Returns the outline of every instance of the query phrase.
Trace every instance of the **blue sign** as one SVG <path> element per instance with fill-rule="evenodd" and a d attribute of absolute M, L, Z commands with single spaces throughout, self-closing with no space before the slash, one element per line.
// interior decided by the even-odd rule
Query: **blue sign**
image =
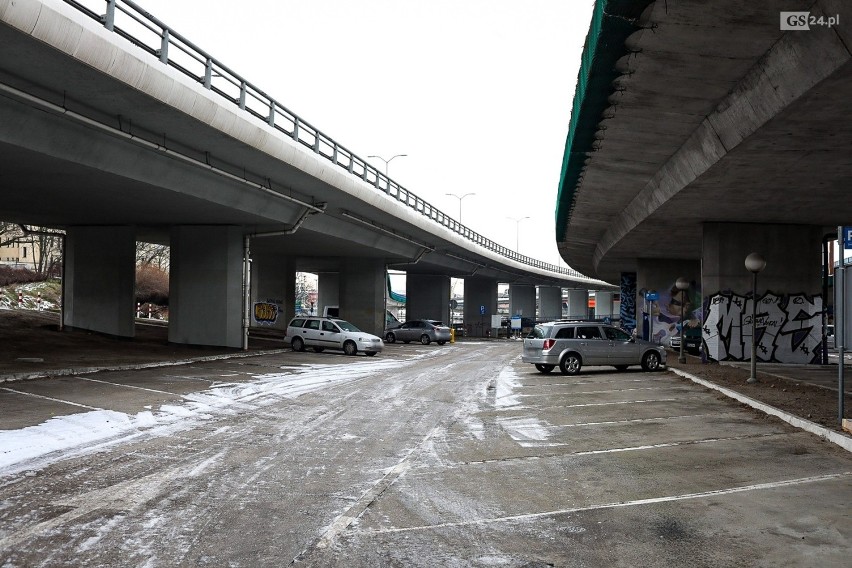
<path fill-rule="evenodd" d="M 651 301 L 658 301 L 659 299 L 659 292 L 653 291 L 655 292 L 647 292 L 645 298 L 646 296 L 646 300 Z"/>
<path fill-rule="evenodd" d="M 611 318 L 607 316 L 607 317 L 604 318 L 604 323 L 608 325 L 611 324 Z"/>
<path fill-rule="evenodd" d="M 481 305 L 480 308 L 480 315 L 485 315 L 486 313 L 486 307 L 485 305 Z"/>
<path fill-rule="evenodd" d="M 518 330 L 522 329 L 522 320 L 521 316 L 512 316 L 511 321 L 511 328 L 514 330 Z"/>
<path fill-rule="evenodd" d="M 843 226 L 843 237 L 844 249 L 852 249 L 852 226 Z"/>

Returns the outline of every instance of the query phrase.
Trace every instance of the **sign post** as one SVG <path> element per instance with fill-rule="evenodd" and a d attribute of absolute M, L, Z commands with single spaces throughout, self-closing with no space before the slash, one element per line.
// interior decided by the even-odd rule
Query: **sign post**
<path fill-rule="evenodd" d="M 649 324 L 649 331 L 648 340 L 654 343 L 653 334 L 653 322 L 654 318 L 653 311 L 654 302 L 659 300 L 659 293 L 655 290 L 651 290 L 646 293 L 646 299 L 649 303 L 649 311 L 648 309 L 649 317 L 648 316 Z"/>
<path fill-rule="evenodd" d="M 845 359 L 844 347 L 845 341 L 845 295 L 846 279 L 845 250 L 852 249 L 852 226 L 838 226 L 838 244 L 842 244 L 839 253 L 839 261 L 838 268 L 835 272 L 834 286 L 836 291 L 837 304 L 835 308 L 835 336 L 837 344 L 838 354 L 838 419 L 842 428 L 844 416 L 845 379 L 844 375 Z"/>

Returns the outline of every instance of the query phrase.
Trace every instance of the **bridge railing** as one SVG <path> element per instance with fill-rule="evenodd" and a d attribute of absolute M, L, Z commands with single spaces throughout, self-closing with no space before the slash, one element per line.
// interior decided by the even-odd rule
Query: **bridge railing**
<path fill-rule="evenodd" d="M 374 187 L 439 224 L 469 240 L 504 257 L 532 267 L 579 278 L 587 278 L 575 270 L 554 265 L 523 255 L 497 243 L 470 229 L 386 176 L 383 172 L 333 139 L 197 46 L 180 34 L 130 0 L 62 0 L 108 28 L 166 64 L 176 69 L 262 121 Z"/>

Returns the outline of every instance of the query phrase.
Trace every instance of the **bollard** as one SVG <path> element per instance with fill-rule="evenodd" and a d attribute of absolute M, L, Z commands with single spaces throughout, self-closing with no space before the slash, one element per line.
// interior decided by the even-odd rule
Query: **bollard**
<path fill-rule="evenodd" d="M 150 301 L 148 304 L 148 313 L 147 315 L 148 319 L 151 319 L 152 315 L 152 307 Z"/>
<path fill-rule="evenodd" d="M 450 344 L 455 343 L 455 328 L 453 327 L 451 327 L 450 332 L 451 330 L 450 337 Z"/>
<path fill-rule="evenodd" d="M 37 311 L 41 311 L 42 307 L 42 303 L 41 292 L 38 292 L 37 295 Z"/>
<path fill-rule="evenodd" d="M 22 309 L 23 307 L 23 293 L 20 289 L 18 292 L 18 301 L 19 309 Z"/>
<path fill-rule="evenodd" d="M 141 318 L 141 303 L 137 301 L 137 305 L 136 318 Z"/>

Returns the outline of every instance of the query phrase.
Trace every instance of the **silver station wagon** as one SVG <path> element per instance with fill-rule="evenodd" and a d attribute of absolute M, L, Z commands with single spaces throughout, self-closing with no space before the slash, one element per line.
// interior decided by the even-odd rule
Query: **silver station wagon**
<path fill-rule="evenodd" d="M 373 356 L 382 351 L 384 346 L 382 339 L 362 331 L 352 324 L 344 320 L 319 317 L 295 317 L 288 325 L 286 339 L 294 351 L 303 351 L 306 347 L 310 347 L 317 352 L 321 352 L 326 349 L 342 350 L 346 355 L 355 355 L 360 351 L 369 356 Z"/>
<path fill-rule="evenodd" d="M 550 373 L 558 366 L 562 374 L 573 375 L 578 373 L 583 365 L 596 366 L 613 366 L 620 371 L 626 370 L 630 365 L 641 365 L 645 371 L 655 371 L 662 368 L 666 361 L 666 352 L 663 347 L 643 340 L 637 340 L 623 330 L 612 326 L 593 322 L 573 322 L 555 321 L 537 325 L 524 340 L 522 362 L 534 364 L 539 373 Z"/>

